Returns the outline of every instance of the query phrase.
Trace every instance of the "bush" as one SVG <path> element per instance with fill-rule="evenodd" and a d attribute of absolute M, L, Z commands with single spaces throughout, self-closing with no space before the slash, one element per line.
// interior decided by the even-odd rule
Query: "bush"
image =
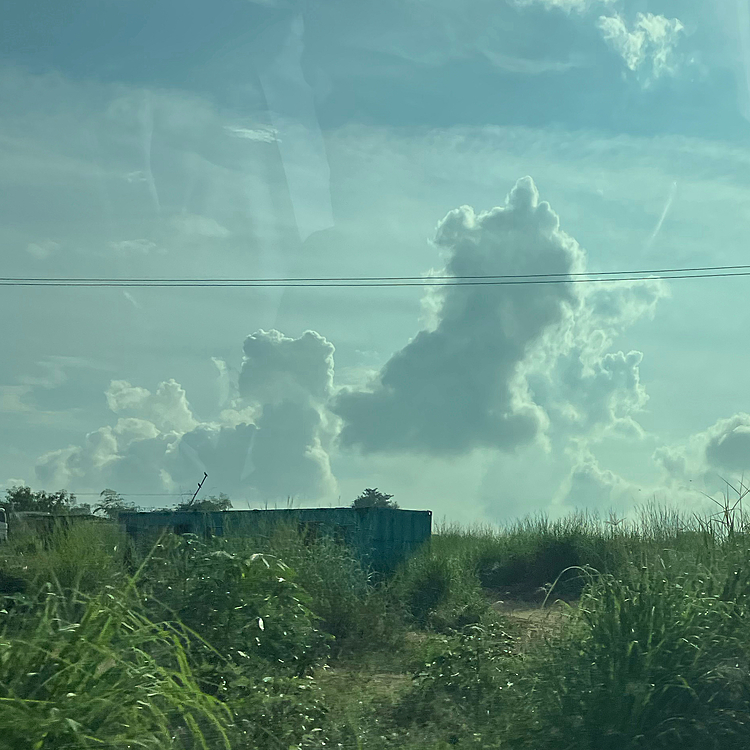
<path fill-rule="evenodd" d="M 329 710 L 322 691 L 311 676 L 301 677 L 278 674 L 273 670 L 259 671 L 256 664 L 242 664 L 241 654 L 225 660 L 206 659 L 201 666 L 196 668 L 196 675 L 203 690 L 226 704 L 232 712 L 234 726 L 232 735 L 237 747 L 287 750 L 288 748 L 325 747 L 329 743 L 331 728 L 328 718 Z"/>
<path fill-rule="evenodd" d="M 449 556 L 437 553 L 429 545 L 398 569 L 389 587 L 390 596 L 399 604 L 403 618 L 414 626 L 449 633 L 466 625 L 480 622 L 491 610 L 490 603 L 482 591 L 478 578 L 465 556 Z"/>
<path fill-rule="evenodd" d="M 371 649 L 391 647 L 398 639 L 401 629 L 399 614 L 394 608 L 386 585 L 376 585 L 371 572 L 365 568 L 354 552 L 342 541 L 327 533 L 318 534 L 313 540 L 306 537 L 306 531 L 293 524 L 279 524 L 265 538 L 228 540 L 229 547 L 236 550 L 253 549 L 278 557 L 293 568 L 304 572 L 298 583 L 309 597 L 309 605 L 318 617 L 317 627 L 336 638 L 331 643 L 331 653 L 335 656 Z"/>
<path fill-rule="evenodd" d="M 280 672 L 301 676 L 328 657 L 330 638 L 315 627 L 318 617 L 309 609 L 310 598 L 295 582 L 296 572 L 279 559 L 260 553 L 251 554 L 229 551 L 225 540 L 202 541 L 193 535 L 178 536 L 168 535 L 158 545 L 142 571 L 142 589 L 152 610 L 162 616 L 175 618 L 196 632 L 226 658 L 241 655 L 240 660 L 251 659 L 261 671 L 269 666 Z"/>

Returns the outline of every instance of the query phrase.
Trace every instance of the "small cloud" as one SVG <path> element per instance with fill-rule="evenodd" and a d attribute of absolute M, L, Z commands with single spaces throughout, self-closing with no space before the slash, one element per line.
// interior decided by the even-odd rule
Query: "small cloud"
<path fill-rule="evenodd" d="M 31 387 L 27 385 L 2 385 L 0 388 L 0 413 L 20 413 L 33 411 L 33 408 L 28 404 L 24 402 L 23 397 L 27 395 L 31 392 Z"/>
<path fill-rule="evenodd" d="M 675 75 L 678 65 L 674 50 L 680 39 L 680 35 L 684 30 L 684 26 L 678 18 L 669 19 L 664 16 L 638 12 L 635 23 L 630 30 L 620 14 L 600 17 L 597 24 L 605 40 L 623 59 L 627 67 L 633 72 L 648 71 L 646 81 L 648 83 L 664 75 Z"/>
<path fill-rule="evenodd" d="M 548 9 L 557 9 L 569 14 L 573 12 L 583 13 L 589 10 L 592 6 L 599 5 L 613 5 L 618 0 L 516 0 L 516 5 L 520 7 L 524 7 L 541 4 Z"/>
<path fill-rule="evenodd" d="M 157 247 L 155 243 L 146 239 L 135 239 L 131 240 L 114 241 L 109 243 L 109 247 L 113 250 L 120 253 L 148 254 L 154 251 Z"/>
<path fill-rule="evenodd" d="M 24 487 L 29 486 L 27 482 L 23 479 L 11 478 L 6 479 L 0 486 L 2 490 L 9 489 L 15 487 Z"/>
<path fill-rule="evenodd" d="M 682 444 L 664 445 L 657 448 L 652 455 L 653 462 L 662 469 L 666 480 L 674 486 L 690 486 L 697 492 L 701 486 L 709 493 L 716 492 L 723 488 L 724 479 L 734 475 L 738 477 L 747 472 L 750 464 L 750 414 L 740 412 L 731 417 L 718 420 L 704 431 L 692 434 Z"/>
<path fill-rule="evenodd" d="M 185 391 L 173 378 L 161 383 L 153 395 L 148 389 L 133 386 L 126 380 L 113 380 L 105 394 L 110 410 L 116 413 L 130 412 L 155 424 L 160 431 L 168 432 L 173 431 L 183 433 L 194 429 L 198 423 L 192 413 Z"/>
<path fill-rule="evenodd" d="M 40 260 L 44 260 L 48 258 L 60 249 L 60 244 L 51 240 L 47 240 L 37 243 L 30 243 L 25 250 L 34 257 Z"/>
<path fill-rule="evenodd" d="M 51 389 L 61 385 L 69 379 L 65 371 L 65 366 L 77 366 L 76 360 L 68 361 L 55 357 L 47 357 L 36 364 L 46 372 L 42 375 L 23 375 L 19 377 L 19 381 L 24 385 Z"/>
<path fill-rule="evenodd" d="M 705 456 L 709 465 L 720 469 L 739 472 L 747 470 L 750 466 L 750 416 L 746 413 L 739 413 L 730 418 L 717 421 L 706 433 Z"/>
<path fill-rule="evenodd" d="M 225 129 L 234 137 L 257 142 L 272 143 L 280 141 L 276 129 L 268 126 L 263 126 L 252 128 L 248 128 L 233 126 L 224 126 Z"/>
<path fill-rule="evenodd" d="M 149 177 L 144 171 L 137 171 L 131 172 L 125 175 L 126 182 L 132 183 L 149 182 Z"/>
<path fill-rule="evenodd" d="M 686 478 L 688 470 L 688 460 L 684 451 L 677 447 L 664 445 L 657 448 L 654 452 L 652 456 L 653 461 L 663 469 L 669 478 L 684 480 Z"/>
<path fill-rule="evenodd" d="M 524 58 L 508 55 L 485 49 L 482 54 L 496 67 L 509 72 L 527 75 L 538 75 L 546 73 L 563 73 L 583 65 L 583 60 L 553 60 Z"/>
<path fill-rule="evenodd" d="M 225 238 L 231 236 L 229 230 L 211 218 L 199 215 L 189 214 L 183 214 L 173 219 L 174 226 L 182 233 L 186 235 L 214 238 Z"/>

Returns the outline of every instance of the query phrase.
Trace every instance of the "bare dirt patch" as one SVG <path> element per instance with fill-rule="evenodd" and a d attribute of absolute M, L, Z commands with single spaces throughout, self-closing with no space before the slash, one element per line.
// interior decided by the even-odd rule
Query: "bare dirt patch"
<path fill-rule="evenodd" d="M 517 639 L 517 652 L 521 653 L 533 642 L 559 634 L 569 619 L 571 607 L 576 608 L 577 600 L 564 600 L 551 597 L 544 603 L 545 591 L 520 593 L 522 592 L 504 591 L 487 591 L 494 610 L 503 616 L 512 627 Z"/>

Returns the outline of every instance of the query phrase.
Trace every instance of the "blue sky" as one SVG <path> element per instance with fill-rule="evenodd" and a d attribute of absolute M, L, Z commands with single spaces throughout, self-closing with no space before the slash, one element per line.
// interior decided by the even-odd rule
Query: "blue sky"
<path fill-rule="evenodd" d="M 419 276 L 431 272 L 525 273 L 742 264 L 750 215 L 750 96 L 750 9 L 746 1 L 713 3 L 612 0 L 404 0 L 381 3 L 224 0 L 218 2 L 5 2 L 0 42 L 0 242 L 5 276 L 82 277 L 174 277 Z M 186 492 L 208 471 L 207 492 L 230 494 L 238 508 L 296 497 L 301 504 L 346 504 L 367 485 L 395 494 L 402 507 L 427 508 L 451 520 L 496 522 L 539 510 L 558 515 L 576 507 L 626 512 L 653 496 L 691 510 L 708 502 L 694 487 L 712 493 L 743 472 L 750 448 L 742 278 L 613 285 L 469 289 L 425 293 L 417 288 L 345 289 L 133 289 L 1 288 L 0 483 L 95 494 L 108 487 L 127 494 Z"/>

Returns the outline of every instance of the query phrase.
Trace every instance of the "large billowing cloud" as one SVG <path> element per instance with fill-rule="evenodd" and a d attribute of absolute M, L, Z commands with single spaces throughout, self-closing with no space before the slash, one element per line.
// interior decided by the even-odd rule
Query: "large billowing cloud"
<path fill-rule="evenodd" d="M 612 344 L 625 329 L 641 318 L 652 318 L 659 300 L 670 293 L 664 282 L 654 279 L 614 283 L 598 282 L 581 285 L 581 305 L 576 315 L 564 318 L 560 325 L 548 330 L 521 367 L 535 401 L 544 408 L 550 419 L 552 437 L 561 438 L 563 445 L 568 438 L 584 438 L 593 443 L 607 435 L 638 439 L 645 435 L 636 419 L 647 403 L 649 397 L 640 381 L 640 364 L 644 354 L 639 351 L 610 351 Z"/>
<path fill-rule="evenodd" d="M 244 356 L 238 382 L 240 398 L 245 401 L 262 405 L 262 410 L 256 421 L 258 429 L 250 456 L 253 466 L 247 480 L 259 497 L 278 497 L 294 494 L 312 499 L 332 496 L 336 487 L 326 448 L 330 444 L 335 423 L 325 414 L 325 404 L 332 392 L 334 365 L 334 346 L 323 337 L 313 331 L 307 331 L 297 339 L 287 337 L 275 330 L 266 332 L 261 330 L 247 337 L 244 344 Z"/>
<path fill-rule="evenodd" d="M 193 414 L 184 390 L 174 379 L 160 384 L 155 393 L 122 380 L 112 381 L 105 395 L 111 412 L 132 415 L 119 418 L 115 426 L 105 426 L 88 434 L 82 444 L 44 454 L 36 465 L 37 478 L 47 486 L 83 486 L 94 489 L 110 487 L 129 492 L 182 491 L 194 486 L 204 470 L 209 475 L 208 490 L 259 502 L 283 499 L 290 495 L 305 500 L 332 499 L 337 487 L 330 468 L 327 450 L 336 422 L 323 412 L 323 402 L 328 398 L 333 378 L 333 346 L 322 337 L 309 331 L 298 339 L 286 338 L 277 331 L 260 331 L 248 336 L 238 384 L 232 383 L 225 362 L 214 359 L 219 371 L 223 407 L 218 421 L 199 421 Z"/>
<path fill-rule="evenodd" d="M 342 446 L 360 448 L 364 453 L 403 451 L 454 455 L 480 447 L 509 450 L 545 437 L 551 414 L 567 433 L 616 427 L 630 435 L 640 435 L 640 429 L 631 416 L 645 405 L 646 395 L 639 381 L 640 352 L 606 352 L 614 337 L 642 315 L 651 313 L 665 290 L 657 281 L 643 280 L 620 285 L 600 284 L 587 286 L 568 283 L 495 286 L 442 286 L 427 296 L 433 320 L 386 363 L 367 390 L 344 389 L 332 400 L 331 407 L 345 422 L 339 439 Z M 558 217 L 540 197 L 532 179 L 526 176 L 517 183 L 503 206 L 477 215 L 469 206 L 451 211 L 438 226 L 435 244 L 447 257 L 443 275 L 458 276 L 583 273 L 586 254 L 560 227 Z"/>
<path fill-rule="evenodd" d="M 36 476 L 45 486 L 64 487 L 89 487 L 93 480 L 104 485 L 100 489 L 110 485 L 106 482 L 128 474 L 128 467 L 134 471 L 127 477 L 128 491 L 138 491 L 145 486 L 152 490 L 154 478 L 158 480 L 168 442 L 153 423 L 144 419 L 131 417 L 119 419 L 114 427 L 105 426 L 87 434 L 82 444 L 50 452 L 40 457 L 36 466 Z"/>
<path fill-rule="evenodd" d="M 338 394 L 331 407 L 345 422 L 340 438 L 342 446 L 359 447 L 364 451 L 403 451 L 453 454 L 484 446 L 510 449 L 533 440 L 546 428 L 546 415 L 530 398 L 516 370 L 541 332 L 581 304 L 575 289 L 563 283 L 540 286 L 441 286 L 434 293 L 435 320 L 431 330 L 422 330 L 386 363 L 368 392 L 345 390 Z M 465 276 L 536 273 L 542 268 L 551 273 L 572 273 L 583 269 L 584 255 L 577 243 L 560 230 L 558 218 L 547 202 L 540 202 L 538 192 L 530 176 L 519 180 L 503 206 L 476 215 L 468 205 L 452 211 L 439 223 L 434 243 L 448 258 L 442 275 Z"/>
<path fill-rule="evenodd" d="M 555 427 L 566 435 L 586 435 L 589 440 L 594 440 L 605 432 L 614 431 L 623 436 L 639 438 L 644 432 L 634 417 L 645 405 L 648 397 L 640 382 L 639 367 L 643 355 L 639 351 L 607 353 L 589 365 L 585 362 L 583 347 L 578 344 L 558 360 L 551 372 L 537 372 L 529 376 L 535 399 L 544 404 Z"/>
<path fill-rule="evenodd" d="M 325 402 L 330 395 L 333 384 L 333 345 L 314 331 L 307 331 L 298 339 L 289 338 L 275 330 L 267 332 L 261 330 L 247 337 L 244 343 L 244 357 L 239 380 L 240 395 L 250 401 L 262 403 L 275 403 L 284 399 L 291 399 L 300 402 L 314 401 L 319 404 Z"/>

